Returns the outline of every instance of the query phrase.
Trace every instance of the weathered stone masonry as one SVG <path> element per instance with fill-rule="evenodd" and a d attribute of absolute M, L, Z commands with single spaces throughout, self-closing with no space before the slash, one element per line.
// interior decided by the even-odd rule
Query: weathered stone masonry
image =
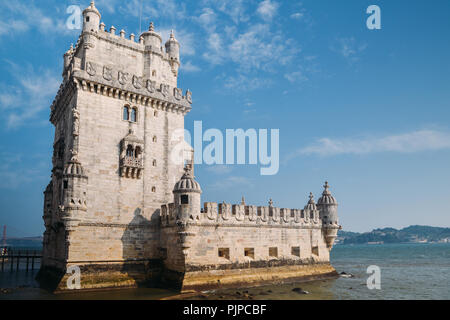
<path fill-rule="evenodd" d="M 155 32 L 153 25 L 136 40 L 132 33 L 127 40 L 123 30 L 116 36 L 114 27 L 107 31 L 93 2 L 83 13 L 83 30 L 76 45 L 64 54 L 63 82 L 51 107 L 50 120 L 55 127 L 52 179 L 44 192 L 44 220 L 45 226 L 42 267 L 39 276 L 41 282 L 59 290 L 66 290 L 67 267 L 77 264 L 82 270 L 81 288 L 90 289 L 133 286 L 145 282 L 174 285 L 184 290 L 310 278 L 336 273 L 329 263 L 329 254 L 338 230 L 337 204 L 326 183 L 324 193 L 316 205 L 312 196 L 305 209 L 281 209 L 273 206 L 259 207 L 246 205 L 244 199 L 240 205 L 209 203 L 201 204 L 201 187 L 194 179 L 192 162 L 185 167 L 185 161 L 172 162 L 170 153 L 180 141 L 173 138 L 178 130 L 184 129 L 184 116 L 191 110 L 192 94 L 177 87 L 180 47 L 172 32 L 163 48 L 161 36 Z M 185 148 L 185 160 L 192 160 L 192 149 Z"/>

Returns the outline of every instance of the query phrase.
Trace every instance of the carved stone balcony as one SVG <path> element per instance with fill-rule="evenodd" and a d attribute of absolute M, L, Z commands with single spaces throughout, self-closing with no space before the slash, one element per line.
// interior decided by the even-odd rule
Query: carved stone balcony
<path fill-rule="evenodd" d="M 142 170 L 144 169 L 143 160 L 142 158 L 137 158 L 129 156 L 126 156 L 120 160 L 120 166 L 121 176 L 123 177 L 140 179 L 141 177 Z"/>

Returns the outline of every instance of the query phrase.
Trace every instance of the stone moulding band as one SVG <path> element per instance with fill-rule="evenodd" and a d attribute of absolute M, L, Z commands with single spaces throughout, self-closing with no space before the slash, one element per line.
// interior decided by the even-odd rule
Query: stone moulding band
<path fill-rule="evenodd" d="M 294 225 L 292 224 L 262 224 L 261 222 L 251 223 L 253 224 L 245 223 L 216 223 L 218 222 L 210 223 L 205 223 L 187 222 L 186 227 L 215 227 L 241 227 L 264 228 L 275 228 L 296 229 L 300 228 L 305 229 L 320 229 L 324 226 L 322 224 L 318 224 L 314 225 L 310 224 L 304 224 L 298 223 Z M 163 224 L 160 228 L 165 228 L 178 227 L 176 224 Z"/>
<path fill-rule="evenodd" d="M 110 228 L 108 227 L 123 228 L 134 228 L 132 227 L 139 228 L 158 228 L 158 225 L 144 224 L 128 224 L 122 223 L 124 224 L 116 223 L 105 223 L 87 222 L 80 222 L 79 226 L 90 227 L 105 227 Z"/>
<path fill-rule="evenodd" d="M 149 94 L 140 93 L 124 89 L 119 88 L 109 85 L 98 79 L 94 81 L 79 74 L 80 70 L 77 70 L 72 76 L 72 81 L 68 81 L 63 85 L 61 85 L 55 98 L 51 106 L 51 110 L 50 121 L 53 123 L 58 113 L 62 110 L 61 105 L 65 105 L 65 97 L 69 96 L 67 93 L 74 88 L 81 89 L 95 93 L 100 94 L 149 107 L 159 110 L 167 111 L 185 115 L 193 108 L 187 103 L 165 101 L 165 99 L 161 97 L 156 97 Z M 155 94 L 160 94 L 159 92 L 155 92 Z"/>
<path fill-rule="evenodd" d="M 185 115 L 191 110 L 191 107 L 186 105 L 169 102 L 153 97 L 149 95 L 145 95 L 107 85 L 100 82 L 93 81 L 80 77 L 74 77 L 74 81 L 77 87 L 89 92 L 100 94 L 129 102 L 151 107 L 158 110 L 168 111 Z"/>

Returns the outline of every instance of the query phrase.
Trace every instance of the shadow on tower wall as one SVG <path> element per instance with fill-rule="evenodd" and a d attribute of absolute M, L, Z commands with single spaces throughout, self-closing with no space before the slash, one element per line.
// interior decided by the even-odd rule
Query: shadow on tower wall
<path fill-rule="evenodd" d="M 126 228 L 121 238 L 123 251 L 122 256 L 125 261 L 121 267 L 121 273 L 125 273 L 129 277 L 134 280 L 137 286 L 144 287 L 156 287 L 160 285 L 160 280 L 163 264 L 158 252 L 159 234 L 158 226 L 160 221 L 154 217 L 159 217 L 159 212 L 153 212 L 151 220 L 147 219 L 143 216 L 140 207 L 134 211 L 134 216 Z"/>

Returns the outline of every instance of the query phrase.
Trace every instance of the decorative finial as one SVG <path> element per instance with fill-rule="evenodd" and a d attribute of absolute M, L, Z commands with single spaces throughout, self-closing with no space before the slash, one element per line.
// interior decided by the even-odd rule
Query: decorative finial
<path fill-rule="evenodd" d="M 329 190 L 330 186 L 329 187 L 328 181 L 326 181 L 323 187 L 324 187 L 323 195 L 327 195 L 331 194 Z"/>
<path fill-rule="evenodd" d="M 243 206 L 247 205 L 245 204 L 245 200 L 244 196 L 242 196 L 241 205 L 245 205 Z"/>
<path fill-rule="evenodd" d="M 273 206 L 273 202 L 271 197 L 269 201 L 269 206 L 272 207 Z"/>
<path fill-rule="evenodd" d="M 95 1 L 91 1 L 90 5 L 93 9 L 95 6 Z"/>
<path fill-rule="evenodd" d="M 154 31 L 154 24 L 155 23 L 151 22 L 150 23 L 149 31 Z"/>
<path fill-rule="evenodd" d="M 173 39 L 174 39 L 174 31 L 175 30 L 171 29 L 170 38 Z"/>
<path fill-rule="evenodd" d="M 314 201 L 314 196 L 312 192 L 311 191 L 309 197 L 310 201 Z"/>
<path fill-rule="evenodd" d="M 191 177 L 192 175 L 192 165 L 193 164 L 189 163 L 185 165 L 184 170 L 186 176 Z"/>

